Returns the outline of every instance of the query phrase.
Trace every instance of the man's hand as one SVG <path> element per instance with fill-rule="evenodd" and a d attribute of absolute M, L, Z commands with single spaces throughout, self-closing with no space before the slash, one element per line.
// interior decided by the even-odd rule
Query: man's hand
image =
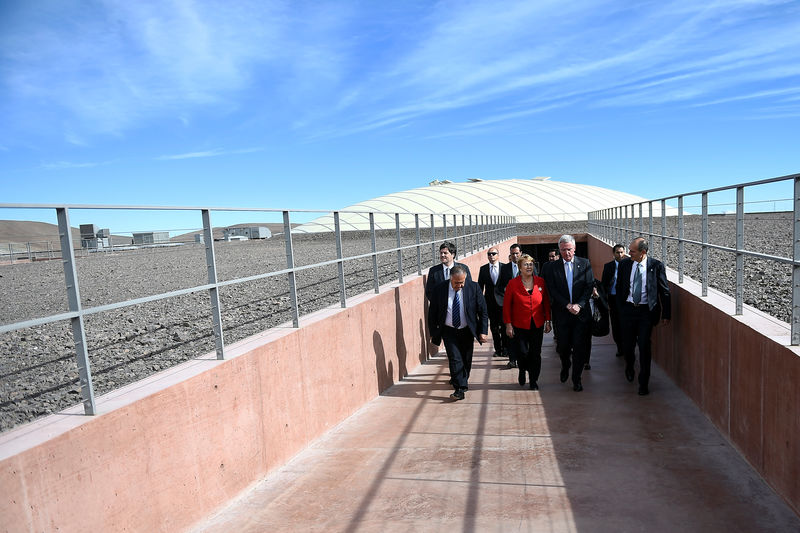
<path fill-rule="evenodd" d="M 514 332 L 512 324 L 508 323 L 510 324 L 506 324 L 506 333 L 507 337 L 512 338 L 514 337 Z"/>
<path fill-rule="evenodd" d="M 570 313 L 574 315 L 578 315 L 581 309 L 580 305 L 578 304 L 569 303 L 568 305 L 567 303 L 567 309 Z"/>
<path fill-rule="evenodd" d="M 488 341 L 488 335 L 486 334 L 480 334 L 479 337 L 479 342 L 482 344 Z"/>

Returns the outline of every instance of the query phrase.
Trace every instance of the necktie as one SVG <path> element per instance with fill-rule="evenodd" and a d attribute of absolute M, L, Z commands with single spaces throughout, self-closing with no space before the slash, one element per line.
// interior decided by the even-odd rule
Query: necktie
<path fill-rule="evenodd" d="M 615 262 L 615 268 L 613 277 L 611 283 L 610 294 L 615 296 L 616 292 L 617 273 L 618 269 L 618 263 Z"/>
<path fill-rule="evenodd" d="M 491 275 L 492 283 L 496 284 L 498 276 L 496 267 L 495 265 L 491 265 L 490 267 L 491 271 Z"/>
<path fill-rule="evenodd" d="M 449 272 L 450 269 L 448 267 L 444 267 L 444 278 L 445 280 L 450 279 Z"/>
<path fill-rule="evenodd" d="M 572 270 L 573 266 L 572 261 L 564 263 L 567 265 L 566 276 L 570 301 L 572 303 L 572 289 L 573 279 Z"/>
<path fill-rule="evenodd" d="M 453 299 L 452 310 L 452 319 L 453 327 L 457 329 L 461 327 L 460 312 L 460 291 L 456 291 Z"/>
<path fill-rule="evenodd" d="M 634 275 L 633 281 L 632 298 L 634 304 L 639 304 L 641 300 L 642 292 L 642 279 L 640 267 L 640 263 L 635 263 L 636 267 L 636 271 Z"/>

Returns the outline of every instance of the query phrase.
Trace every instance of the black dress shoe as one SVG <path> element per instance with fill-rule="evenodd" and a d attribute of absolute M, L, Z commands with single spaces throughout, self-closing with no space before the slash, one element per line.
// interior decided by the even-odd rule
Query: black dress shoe
<path fill-rule="evenodd" d="M 564 383 L 566 382 L 569 376 L 569 369 L 564 367 L 563 366 L 560 372 L 560 380 L 563 384 Z"/>
<path fill-rule="evenodd" d="M 625 376 L 628 382 L 633 382 L 634 378 L 634 370 L 632 367 L 626 366 L 625 371 Z"/>
<path fill-rule="evenodd" d="M 526 382 L 526 377 L 524 369 L 519 371 L 518 381 L 520 385 L 520 386 L 524 386 Z"/>
<path fill-rule="evenodd" d="M 584 366 L 584 370 L 589 370 L 591 369 L 591 365 L 588 363 L 587 362 Z"/>
<path fill-rule="evenodd" d="M 616 353 L 616 357 L 622 357 L 622 353 L 618 352 Z"/>
<path fill-rule="evenodd" d="M 534 381 L 533 380 L 530 384 L 530 389 L 538 391 L 539 389 L 538 383 Z"/>
<path fill-rule="evenodd" d="M 640 386 L 638 390 L 638 395 L 642 396 L 647 395 L 649 394 L 649 390 L 648 387 L 646 387 Z"/>
<path fill-rule="evenodd" d="M 450 396 L 450 398 L 456 401 L 465 399 L 465 393 L 461 390 L 455 390 Z"/>
<path fill-rule="evenodd" d="M 574 383 L 573 389 L 574 391 L 579 392 L 583 390 L 582 384 L 580 383 L 576 383 L 575 385 Z"/>

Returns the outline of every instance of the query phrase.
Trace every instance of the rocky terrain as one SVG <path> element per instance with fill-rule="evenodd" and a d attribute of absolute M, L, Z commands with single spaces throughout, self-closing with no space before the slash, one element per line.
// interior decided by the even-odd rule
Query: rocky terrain
<path fill-rule="evenodd" d="M 86 316 L 87 343 L 95 392 L 97 396 L 214 349 L 208 292 L 202 291 Z M 0 335 L 0 431 L 81 402 L 72 336 L 68 320 Z M 204 247 L 198 243 L 166 248 L 147 248 L 134 251 L 91 254 L 77 258 L 82 306 L 86 308 L 205 285 L 208 281 Z M 0 265 L 0 323 L 5 324 L 67 311 L 63 269 L 60 260 Z M 287 276 L 283 274 L 221 287 L 220 291 L 224 334 L 226 345 L 292 319 Z M 293 236 L 295 265 L 307 268 L 296 274 L 300 315 L 340 303 L 337 265 L 314 266 L 336 258 L 336 246 L 331 234 Z M 278 236 L 269 239 L 215 244 L 218 279 L 224 281 L 277 272 L 286 268 L 285 242 Z M 791 267 L 760 259 L 745 258 L 745 302 L 788 322 L 791 311 Z M 745 246 L 752 250 L 782 256 L 791 254 L 792 238 L 791 214 L 773 214 L 747 217 Z M 735 269 L 733 255 L 714 250 L 710 252 L 710 285 L 732 295 L 735 287 Z M 371 257 L 345 262 L 347 296 L 373 291 L 373 273 Z M 577 222 L 519 225 L 518 234 L 586 233 L 586 221 Z M 715 217 L 710 226 L 710 241 L 716 245 L 735 245 L 734 217 Z M 345 256 L 368 254 L 372 250 L 368 233 L 346 233 L 342 247 Z M 397 278 L 397 253 L 378 256 L 379 283 L 384 284 Z M 686 245 L 685 275 L 700 280 L 700 252 L 698 246 Z M 403 251 L 403 270 L 406 275 L 417 272 L 417 253 L 415 248 Z M 690 219 L 686 223 L 685 238 L 700 240 L 700 219 Z M 395 248 L 396 239 L 392 232 L 379 235 L 378 251 Z M 436 260 L 430 245 L 421 247 L 423 273 Z M 677 268 L 677 243 L 667 245 L 668 267 Z M 412 245 L 416 239 L 412 231 L 402 234 L 402 246 Z M 651 255 L 661 258 L 659 239 L 651 245 Z M 669 234 L 678 236 L 676 222 L 670 219 Z M 422 240 L 430 240 L 430 234 L 423 231 Z M 469 248 L 459 239 L 459 249 Z"/>

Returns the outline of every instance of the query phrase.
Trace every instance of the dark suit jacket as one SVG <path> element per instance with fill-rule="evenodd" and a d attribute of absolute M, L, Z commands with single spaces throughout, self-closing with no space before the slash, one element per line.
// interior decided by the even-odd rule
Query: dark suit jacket
<path fill-rule="evenodd" d="M 616 261 L 612 260 L 604 265 L 601 281 L 603 287 L 607 295 L 611 295 L 611 285 L 614 278 L 615 266 Z"/>
<path fill-rule="evenodd" d="M 441 263 L 430 268 L 428 274 L 425 287 L 425 294 L 429 301 L 430 300 L 433 289 L 444 280 L 444 267 Z M 454 262 L 453 266 L 460 265 L 466 269 L 467 273 L 467 281 L 472 281 L 470 270 L 465 264 Z"/>
<path fill-rule="evenodd" d="M 660 319 L 671 319 L 671 312 L 670 291 L 666 276 L 665 266 L 658 260 L 647 256 L 646 261 L 646 289 L 651 317 L 651 321 L 654 325 L 658 323 Z M 617 278 L 617 301 L 621 304 L 627 300 L 631 290 L 631 274 L 634 261 L 630 258 L 625 258 L 620 263 Z"/>
<path fill-rule="evenodd" d="M 488 316 L 485 301 L 476 282 L 468 280 L 462 289 L 462 304 L 464 308 L 468 328 L 476 339 L 479 334 L 488 334 Z M 433 344 L 437 345 L 441 344 L 442 329 L 444 329 L 447 312 L 450 280 L 441 283 L 432 290 L 428 315 L 428 324 Z"/>
<path fill-rule="evenodd" d="M 513 278 L 513 270 L 512 263 L 510 262 L 502 265 L 499 272 L 498 281 L 495 287 L 495 299 L 498 306 L 502 308 L 504 301 L 504 296 L 507 285 Z"/>
<path fill-rule="evenodd" d="M 563 323 L 567 321 L 573 316 L 566 308 L 568 303 L 577 303 L 581 308 L 578 317 L 581 322 L 588 322 L 591 318 L 591 312 L 588 301 L 592 293 L 594 278 L 589 260 L 575 256 L 573 261 L 572 301 L 571 302 L 564 270 L 564 262 L 562 258 L 555 261 L 549 261 L 542 267 L 542 276 L 545 280 L 551 303 L 551 312 L 554 322 Z"/>
<path fill-rule="evenodd" d="M 490 263 L 481 266 L 479 273 L 478 284 L 484 296 L 490 314 L 493 313 L 499 313 L 501 309 L 495 298 L 495 283 L 492 281 L 490 273 Z M 501 272 L 504 265 L 503 263 L 497 262 L 498 272 L 498 283 L 501 279 Z"/>

